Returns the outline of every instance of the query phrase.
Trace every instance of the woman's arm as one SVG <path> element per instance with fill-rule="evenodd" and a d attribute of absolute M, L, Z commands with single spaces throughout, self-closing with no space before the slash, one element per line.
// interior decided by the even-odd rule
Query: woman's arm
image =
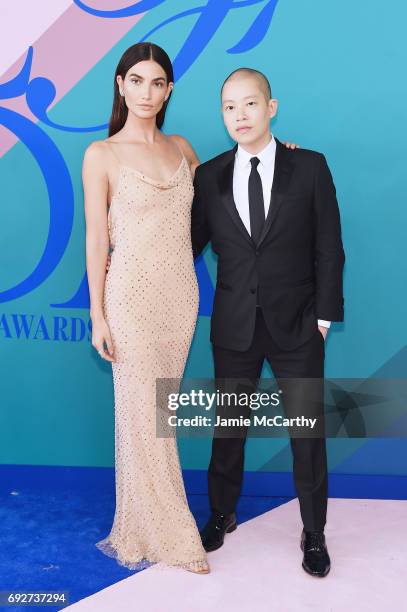
<path fill-rule="evenodd" d="M 83 161 L 82 174 L 84 193 L 84 201 L 86 228 L 86 263 L 90 300 L 90 314 L 93 329 L 97 333 L 92 335 L 92 343 L 98 350 L 103 352 L 102 356 L 109 360 L 113 361 L 105 351 L 103 342 L 106 341 L 110 355 L 113 351 L 110 335 L 104 319 L 103 299 L 106 271 L 106 263 L 109 246 L 109 238 L 107 220 L 107 208 L 108 178 L 105 166 L 105 145 L 101 142 L 94 142 L 86 149 Z"/>

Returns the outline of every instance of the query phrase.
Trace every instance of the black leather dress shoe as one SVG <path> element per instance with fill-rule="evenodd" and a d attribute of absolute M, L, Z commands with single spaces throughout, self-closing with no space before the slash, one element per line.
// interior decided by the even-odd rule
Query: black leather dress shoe
<path fill-rule="evenodd" d="M 301 549 L 304 553 L 302 565 L 305 571 L 311 575 L 319 577 L 323 577 L 327 575 L 330 569 L 330 559 L 325 540 L 324 532 L 308 532 L 303 529 L 301 537 Z"/>
<path fill-rule="evenodd" d="M 216 550 L 223 545 L 225 534 L 234 531 L 237 527 L 236 517 L 235 513 L 227 514 L 213 513 L 202 531 L 200 532 L 202 543 L 206 551 L 209 552 Z"/>

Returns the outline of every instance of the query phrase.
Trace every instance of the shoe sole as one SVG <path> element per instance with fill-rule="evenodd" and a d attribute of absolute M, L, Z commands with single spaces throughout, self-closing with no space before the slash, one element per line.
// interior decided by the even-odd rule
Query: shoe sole
<path fill-rule="evenodd" d="M 217 546 L 209 548 L 205 548 L 205 551 L 208 552 L 212 552 L 219 549 L 223 544 L 225 542 L 221 541 L 223 542 L 221 543 Z M 227 528 L 225 532 L 225 534 L 228 533 L 230 533 L 237 529 L 237 523 L 234 523 L 234 524 Z"/>

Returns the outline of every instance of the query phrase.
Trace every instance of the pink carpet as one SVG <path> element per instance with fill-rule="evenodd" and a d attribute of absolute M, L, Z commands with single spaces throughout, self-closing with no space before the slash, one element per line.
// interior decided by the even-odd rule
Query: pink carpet
<path fill-rule="evenodd" d="M 151 567 L 66 608 L 75 612 L 124 610 L 142 610 L 146 612 L 182 612 L 220 610 L 224 612 L 253 610 L 257 612 L 314 610 L 342 612 L 348 609 L 373 612 L 388 609 L 406 609 L 405 573 L 407 562 L 407 501 L 340 499 L 331 498 L 328 507 L 328 521 L 325 531 L 332 566 L 329 575 L 322 579 L 308 576 L 301 567 L 302 553 L 299 547 L 300 527 L 298 499 L 293 500 L 239 526 L 235 532 L 226 536 L 224 547 L 208 555 L 212 573 L 205 575 L 197 575 L 181 570 Z"/>

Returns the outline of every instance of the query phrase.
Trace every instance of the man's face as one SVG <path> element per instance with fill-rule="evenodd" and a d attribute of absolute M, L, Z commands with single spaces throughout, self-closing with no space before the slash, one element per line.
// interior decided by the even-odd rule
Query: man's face
<path fill-rule="evenodd" d="M 230 79 L 224 86 L 222 94 L 222 112 L 225 125 L 232 139 L 243 146 L 261 141 L 266 135 L 270 133 L 270 119 L 276 114 L 277 108 L 277 100 L 271 99 L 267 100 L 265 93 L 262 88 L 258 79 L 249 75 L 245 75 L 237 78 Z"/>

